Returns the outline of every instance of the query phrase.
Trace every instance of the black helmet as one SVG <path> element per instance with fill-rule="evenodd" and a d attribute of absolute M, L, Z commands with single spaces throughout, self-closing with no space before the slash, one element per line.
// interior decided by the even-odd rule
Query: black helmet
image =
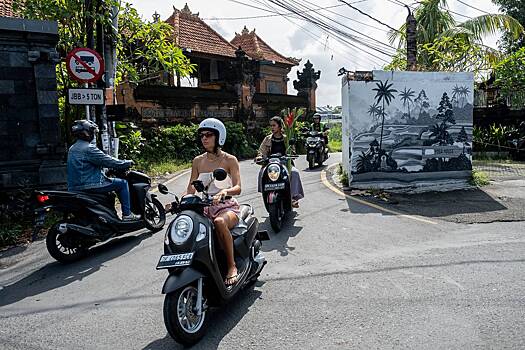
<path fill-rule="evenodd" d="M 73 124 L 71 128 L 72 135 L 80 139 L 87 141 L 91 141 L 99 130 L 97 124 L 92 121 L 88 120 L 76 120 Z"/>

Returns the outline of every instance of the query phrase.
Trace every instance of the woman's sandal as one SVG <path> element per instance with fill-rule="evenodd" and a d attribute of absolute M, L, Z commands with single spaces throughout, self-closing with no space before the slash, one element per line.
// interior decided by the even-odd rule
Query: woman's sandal
<path fill-rule="evenodd" d="M 237 284 L 238 278 L 238 274 L 235 274 L 235 275 L 228 277 L 227 276 L 224 282 L 226 286 L 233 286 L 236 282 Z"/>
<path fill-rule="evenodd" d="M 292 200 L 292 207 L 295 208 L 299 208 L 299 204 L 297 200 Z"/>

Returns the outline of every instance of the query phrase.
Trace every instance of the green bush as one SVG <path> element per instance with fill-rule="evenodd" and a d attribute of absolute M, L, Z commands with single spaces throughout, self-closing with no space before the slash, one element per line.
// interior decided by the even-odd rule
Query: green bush
<path fill-rule="evenodd" d="M 197 131 L 198 125 L 194 124 L 185 125 L 180 124 L 167 127 L 148 128 L 141 131 L 133 128 L 132 126 L 128 127 L 119 126 L 116 131 L 119 133 L 120 145 L 120 158 L 133 159 L 142 169 L 151 169 L 155 167 L 154 165 L 172 162 L 179 164 L 183 164 L 189 162 L 197 155 L 203 152 L 200 141 L 197 136 Z M 261 141 L 260 137 L 248 135 L 243 124 L 234 122 L 226 122 L 227 136 L 226 142 L 224 146 L 225 151 L 234 155 L 241 159 L 255 157 L 256 153 L 256 147 Z"/>

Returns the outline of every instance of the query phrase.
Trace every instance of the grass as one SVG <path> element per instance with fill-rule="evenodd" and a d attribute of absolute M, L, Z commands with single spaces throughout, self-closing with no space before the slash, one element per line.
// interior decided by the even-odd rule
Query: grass
<path fill-rule="evenodd" d="M 473 169 L 471 178 L 469 182 L 471 185 L 479 187 L 485 186 L 491 183 L 488 175 L 484 172 L 482 171 L 474 170 Z"/>
<path fill-rule="evenodd" d="M 329 145 L 328 143 L 329 151 L 332 152 L 341 152 L 342 150 L 342 141 L 338 140 L 329 140 Z"/>
<path fill-rule="evenodd" d="M 191 162 L 169 161 L 164 162 L 156 163 L 148 163 L 140 164 L 140 168 L 144 171 L 150 176 L 158 176 L 176 173 L 176 172 L 187 169 L 191 167 Z"/>
<path fill-rule="evenodd" d="M 337 169 L 337 174 L 339 175 L 339 179 L 341 183 L 344 187 L 348 187 L 349 185 L 349 179 L 348 174 L 343 168 L 342 164 L 340 162 Z"/>

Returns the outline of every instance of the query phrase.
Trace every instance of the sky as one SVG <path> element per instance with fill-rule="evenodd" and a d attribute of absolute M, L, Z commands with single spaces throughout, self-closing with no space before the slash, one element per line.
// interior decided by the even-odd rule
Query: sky
<path fill-rule="evenodd" d="M 293 69 L 289 75 L 288 94 L 296 94 L 292 83 L 297 77 L 297 69 L 302 69 L 305 62 L 310 59 L 316 70 L 321 70 L 321 77 L 318 82 L 317 99 L 317 106 L 341 106 L 341 77 L 336 76 L 341 66 L 350 71 L 381 69 L 389 58 L 367 48 L 364 49 L 378 57 L 373 57 L 362 50 L 339 42 L 329 34 L 300 19 L 280 16 L 245 19 L 233 19 L 240 17 L 265 16 L 273 14 L 253 7 L 268 9 L 269 4 L 267 0 L 128 0 L 146 20 L 150 20 L 156 11 L 164 21 L 173 13 L 173 6 L 181 10 L 187 2 L 192 13 L 199 13 L 200 17 L 226 39 L 230 40 L 246 26 L 250 30 L 255 29 L 257 34 L 269 45 L 284 56 L 302 58 L 300 66 Z M 351 8 L 337 0 L 308 0 L 315 7 L 339 6 L 317 12 L 352 29 L 345 28 L 345 31 L 353 30 L 357 33 L 365 34 L 384 43 L 388 43 L 387 34 L 388 28 Z M 406 20 L 407 10 L 395 2 L 414 3 L 407 0 L 345 0 L 357 8 L 394 28 L 399 28 Z M 473 9 L 455 0 L 448 0 L 448 5 L 450 10 L 466 16 L 473 17 L 484 14 L 480 10 L 492 13 L 498 13 L 498 7 L 489 0 L 462 0 L 479 9 Z M 483 41 L 486 45 L 497 47 L 498 36 L 492 36 Z M 469 18 L 453 15 L 460 22 Z M 281 13 L 288 11 L 271 5 Z M 307 0 L 298 0 L 302 3 L 307 3 Z"/>

